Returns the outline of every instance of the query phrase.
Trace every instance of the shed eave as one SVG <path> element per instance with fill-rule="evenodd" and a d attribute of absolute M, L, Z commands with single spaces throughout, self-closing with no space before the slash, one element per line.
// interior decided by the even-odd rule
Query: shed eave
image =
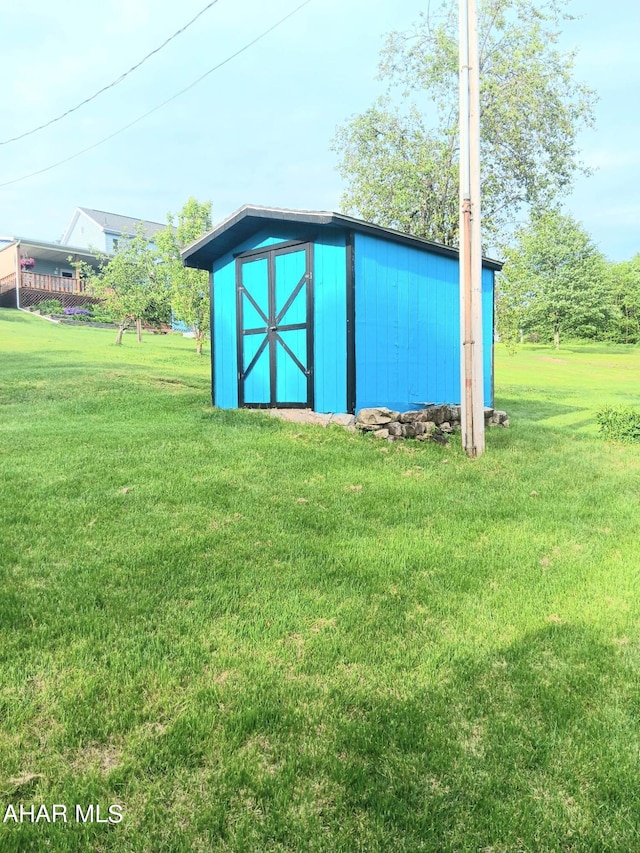
<path fill-rule="evenodd" d="M 346 229 L 407 245 L 457 260 L 459 255 L 458 250 L 435 242 L 361 220 L 344 214 L 322 211 L 303 211 L 245 205 L 205 235 L 184 249 L 181 254 L 185 266 L 211 271 L 214 262 L 230 251 L 243 240 L 255 233 L 269 222 L 277 222 L 299 231 L 300 236 L 307 236 L 312 226 L 339 229 Z M 483 257 L 483 267 L 498 271 L 502 268 L 501 262 Z"/>

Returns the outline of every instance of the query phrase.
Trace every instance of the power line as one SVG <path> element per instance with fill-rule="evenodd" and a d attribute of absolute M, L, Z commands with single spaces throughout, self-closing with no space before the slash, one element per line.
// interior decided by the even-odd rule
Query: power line
<path fill-rule="evenodd" d="M 211 74 L 222 67 L 257 43 L 311 2 L 313 0 L 305 0 L 301 4 L 230 56 L 211 68 L 184 88 L 142 115 L 95 143 L 63 159 L 44 168 L 0 184 L 0 188 L 14 184 L 49 171 L 74 159 L 100 146 L 133 126 L 179 97 L 194 87 Z"/>
<path fill-rule="evenodd" d="M 220 0 L 211 0 L 197 15 L 181 28 L 174 33 L 160 45 L 149 53 L 127 71 L 123 73 L 116 79 L 76 105 L 43 124 L 21 134 L 5 140 L 0 141 L 0 146 L 14 142 L 36 133 L 59 121 L 94 100 L 102 94 L 120 83 L 128 76 L 140 67 L 149 59 L 160 51 L 197 21 L 203 14 Z"/>

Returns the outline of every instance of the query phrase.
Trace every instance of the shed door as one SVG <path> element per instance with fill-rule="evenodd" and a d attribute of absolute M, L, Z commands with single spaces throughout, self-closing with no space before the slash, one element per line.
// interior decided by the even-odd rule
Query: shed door
<path fill-rule="evenodd" d="M 239 406 L 254 407 L 290 407 L 313 408 L 313 356 L 311 248 L 308 243 L 291 247 L 267 250 L 237 259 L 238 373 L 239 384 L 238 393 Z"/>

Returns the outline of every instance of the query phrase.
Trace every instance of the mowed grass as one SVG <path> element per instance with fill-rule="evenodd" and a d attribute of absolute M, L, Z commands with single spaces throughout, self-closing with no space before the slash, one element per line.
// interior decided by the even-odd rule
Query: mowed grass
<path fill-rule="evenodd" d="M 67 804 L 69 823 L 0 824 L 0 851 L 622 851 L 640 850 L 640 610 L 639 591 L 640 451 L 600 440 L 593 415 L 603 404 L 640 402 L 640 349 L 617 347 L 522 348 L 514 358 L 497 349 L 495 402 L 511 414 L 511 428 L 489 431 L 485 457 L 469 462 L 457 446 L 381 442 L 330 428 L 286 424 L 256 412 L 217 411 L 210 406 L 208 365 L 182 337 L 153 337 L 115 347 L 112 332 L 55 326 L 13 311 L 0 311 L 0 507 L 0 812 L 12 805 Z M 81 824 L 71 819 L 75 804 L 122 805 L 121 824 Z"/>

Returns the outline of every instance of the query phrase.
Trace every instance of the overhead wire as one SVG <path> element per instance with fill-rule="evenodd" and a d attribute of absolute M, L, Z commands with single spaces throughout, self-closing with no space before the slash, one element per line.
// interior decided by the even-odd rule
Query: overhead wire
<path fill-rule="evenodd" d="M 207 71 L 178 92 L 127 124 L 93 144 L 61 160 L 46 167 L 0 184 L 0 188 L 12 185 L 35 176 L 42 174 L 68 162 L 98 147 L 122 133 L 184 94 L 194 87 L 211 74 L 253 46 L 311 2 L 313 0 L 305 0 L 286 15 L 241 48 Z"/>
<path fill-rule="evenodd" d="M 145 56 L 127 71 L 123 73 L 117 78 L 77 104 L 59 115 L 40 125 L 13 137 L 0 141 L 0 146 L 15 142 L 40 131 L 61 120 L 97 98 L 102 94 L 116 86 L 140 67 L 149 59 L 159 52 L 177 37 L 183 33 L 190 27 L 206 12 L 220 0 L 212 0 L 206 6 L 199 11 L 197 15 L 168 38 L 160 45 Z"/>

